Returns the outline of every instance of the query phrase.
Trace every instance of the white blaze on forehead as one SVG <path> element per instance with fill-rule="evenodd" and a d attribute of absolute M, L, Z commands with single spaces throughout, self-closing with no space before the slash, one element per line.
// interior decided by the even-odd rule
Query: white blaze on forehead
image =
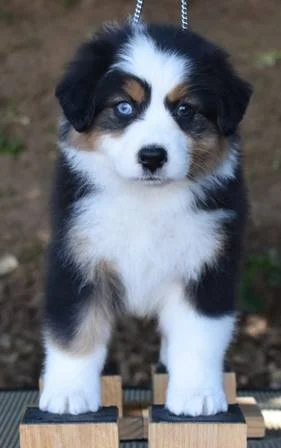
<path fill-rule="evenodd" d="M 189 70 L 189 64 L 187 60 L 174 52 L 160 49 L 152 39 L 144 31 L 138 30 L 131 39 L 122 49 L 118 57 L 119 61 L 113 67 L 118 68 L 139 78 L 145 81 L 160 93 L 165 96 L 175 87 L 184 81 Z"/>

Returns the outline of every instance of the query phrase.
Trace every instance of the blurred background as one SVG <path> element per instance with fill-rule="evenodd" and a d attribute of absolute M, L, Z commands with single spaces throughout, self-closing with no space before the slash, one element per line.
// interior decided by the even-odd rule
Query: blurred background
<path fill-rule="evenodd" d="M 48 203 L 53 167 L 56 156 L 56 124 L 59 111 L 54 96 L 54 88 L 66 62 L 79 42 L 96 30 L 102 22 L 115 19 L 123 20 L 134 10 L 134 0 L 9 0 L 0 4 L 0 319 L 0 388 L 36 387 L 41 362 L 40 325 L 40 301 L 43 293 L 44 257 L 49 238 L 49 214 Z M 231 366 L 237 371 L 239 387 L 264 387 L 281 388 L 281 106 L 281 0 L 190 0 L 191 28 L 214 41 L 228 50 L 241 74 L 254 85 L 254 95 L 242 128 L 245 153 L 245 163 L 252 207 L 246 260 L 239 301 L 240 320 L 236 337 L 228 355 Z M 130 320 L 119 324 L 113 342 L 111 358 L 119 361 L 125 382 L 133 384 L 145 383 L 149 378 L 149 364 L 158 358 L 158 339 L 155 323 Z M 147 20 L 179 23 L 179 0 L 145 0 L 144 15 Z"/>

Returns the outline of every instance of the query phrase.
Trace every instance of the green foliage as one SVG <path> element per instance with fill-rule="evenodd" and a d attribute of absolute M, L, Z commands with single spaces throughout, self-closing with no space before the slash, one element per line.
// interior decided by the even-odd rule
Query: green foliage
<path fill-rule="evenodd" d="M 5 133 L 0 131 L 0 155 L 5 155 L 3 154 L 12 155 L 17 155 L 22 152 L 25 148 L 23 142 L 19 139 L 16 137 L 10 136 Z"/>
<path fill-rule="evenodd" d="M 267 290 L 271 290 L 281 287 L 281 260 L 276 250 L 272 249 L 267 254 L 255 255 L 249 256 L 245 264 L 241 286 L 240 292 L 239 307 L 241 310 L 249 312 L 263 312 L 265 309 L 264 292 Z"/>
<path fill-rule="evenodd" d="M 272 164 L 272 168 L 275 172 L 276 171 L 280 170 L 281 166 L 281 159 L 275 159 L 276 160 L 273 160 Z"/>
<path fill-rule="evenodd" d="M 281 50 L 275 50 L 266 52 L 260 54 L 257 59 L 256 64 L 259 68 L 263 68 L 274 67 L 281 59 Z"/>

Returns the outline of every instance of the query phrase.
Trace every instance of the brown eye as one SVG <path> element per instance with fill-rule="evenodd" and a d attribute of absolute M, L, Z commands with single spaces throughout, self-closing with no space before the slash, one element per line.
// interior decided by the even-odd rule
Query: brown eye
<path fill-rule="evenodd" d="M 195 112 L 194 108 L 190 105 L 187 103 L 180 103 L 175 110 L 174 114 L 179 118 L 192 118 Z"/>

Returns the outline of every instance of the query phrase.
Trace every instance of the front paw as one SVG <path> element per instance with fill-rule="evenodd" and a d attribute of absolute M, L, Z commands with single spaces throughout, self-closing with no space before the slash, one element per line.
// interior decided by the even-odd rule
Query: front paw
<path fill-rule="evenodd" d="M 167 393 L 166 408 L 172 413 L 176 415 L 180 415 L 182 414 L 196 417 L 197 416 L 203 415 L 207 416 L 227 411 L 228 406 L 224 392 L 222 388 L 212 388 L 208 389 L 204 388 L 188 389 L 173 388 L 169 387 Z"/>
<path fill-rule="evenodd" d="M 76 388 L 71 388 L 65 389 L 56 387 L 50 386 L 45 386 L 39 401 L 39 408 L 42 410 L 57 414 L 69 413 L 75 415 L 87 412 L 89 411 L 96 412 L 100 405 L 100 395 L 99 390 L 92 389 L 84 387 Z"/>

